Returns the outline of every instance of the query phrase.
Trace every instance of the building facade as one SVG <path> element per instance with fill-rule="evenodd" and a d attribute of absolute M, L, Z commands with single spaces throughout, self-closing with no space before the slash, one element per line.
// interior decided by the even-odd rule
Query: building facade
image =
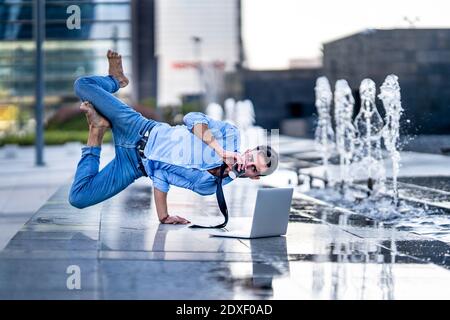
<path fill-rule="evenodd" d="M 56 93 L 70 94 L 73 90 L 73 79 L 80 75 L 90 73 L 99 73 L 103 74 L 107 72 L 107 64 L 105 60 L 105 53 L 108 48 L 116 48 L 122 52 L 125 57 L 125 66 L 131 75 L 130 62 L 131 52 L 130 39 L 131 41 L 130 24 L 131 18 L 129 1 L 111 2 L 91 1 L 68 1 L 60 0 L 48 2 L 45 9 L 46 20 L 45 37 L 46 41 L 44 45 L 45 57 L 46 88 L 48 94 Z M 23 87 L 32 90 L 34 61 L 33 50 L 33 24 L 29 21 L 33 20 L 33 1 L 5 1 L 0 4 L 0 25 L 1 71 L 9 76 L 10 85 L 1 87 L 13 88 L 11 81 L 16 83 L 20 81 Z M 68 29 L 66 25 L 67 18 L 71 15 L 66 10 L 71 5 L 76 5 L 80 8 L 81 16 L 81 29 Z M 1 77 L 0 81 L 9 79 Z"/>
<path fill-rule="evenodd" d="M 54 110 L 66 102 L 77 100 L 73 91 L 74 80 L 81 75 L 90 74 L 107 74 L 106 51 L 110 48 L 114 48 L 120 51 L 124 57 L 124 63 L 127 74 L 131 76 L 131 8 L 130 1 L 76 1 L 54 0 L 46 1 L 45 10 L 46 21 L 45 26 L 44 58 L 45 90 L 45 104 L 48 111 Z M 34 101 L 35 73 L 33 30 L 33 1 L 23 0 L 19 1 L 6 0 L 0 2 L 0 105 L 7 106 L 18 106 L 20 110 L 31 115 Z M 80 9 L 80 28 L 70 29 L 67 25 L 67 19 L 74 13 L 67 8 L 74 5 Z M 128 88 L 120 94 L 126 96 L 131 92 Z"/>
<path fill-rule="evenodd" d="M 365 78 L 371 78 L 376 82 L 378 90 L 387 75 L 394 74 L 398 75 L 401 88 L 402 102 L 405 112 L 403 119 L 411 120 L 402 124 L 403 128 L 410 133 L 439 134 L 450 133 L 450 117 L 448 113 L 450 105 L 450 29 L 396 29 L 392 30 L 369 30 L 344 38 L 324 44 L 324 73 L 332 83 L 339 79 L 346 79 L 352 88 L 356 102 L 356 107 L 359 107 L 359 84 Z M 384 112 L 381 102 L 377 99 L 380 113 Z"/>
<path fill-rule="evenodd" d="M 156 15 L 155 8 L 156 0 L 132 0 L 132 61 L 132 92 L 133 100 L 137 102 L 147 101 L 156 107 L 157 95 L 157 66 L 156 45 L 156 35 L 155 31 L 156 27 Z"/>
<path fill-rule="evenodd" d="M 216 101 L 223 88 L 224 73 L 234 71 L 241 64 L 243 57 L 242 52 L 240 24 L 240 12 L 241 6 L 239 0 L 224 0 L 220 1 L 200 0 L 161 0 L 156 2 L 156 35 L 158 66 L 158 105 L 180 105 L 185 97 L 191 97 L 197 95 L 202 95 L 205 103 Z"/>

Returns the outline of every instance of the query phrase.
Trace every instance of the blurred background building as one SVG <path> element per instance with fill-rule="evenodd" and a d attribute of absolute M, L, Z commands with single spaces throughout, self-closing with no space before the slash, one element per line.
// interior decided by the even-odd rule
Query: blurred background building
<path fill-rule="evenodd" d="M 106 50 L 112 47 L 123 55 L 126 73 L 131 79 L 130 86 L 118 94 L 146 116 L 159 116 L 170 123 L 174 116 L 195 110 L 203 110 L 208 103 L 215 102 L 223 105 L 225 99 L 230 97 L 240 100 L 250 99 L 255 107 L 256 124 L 268 129 L 281 128 L 281 133 L 299 136 L 311 136 L 313 131 L 315 78 L 325 74 L 333 84 L 339 78 L 346 78 L 353 89 L 358 108 L 358 86 L 363 78 L 370 77 L 380 86 L 386 75 L 393 73 L 398 74 L 402 90 L 402 97 L 410 127 L 406 126 L 410 133 L 450 133 L 450 118 L 445 112 L 450 104 L 450 29 L 401 29 L 369 30 L 325 43 L 320 59 L 295 59 L 283 70 L 252 70 L 247 67 L 246 54 L 247 44 L 243 35 L 243 3 L 247 0 L 125 0 L 46 0 L 46 31 L 44 47 L 45 63 L 45 117 L 47 128 L 66 132 L 70 129 L 86 130 L 85 123 L 77 108 L 78 100 L 73 93 L 73 82 L 77 77 L 87 74 L 103 74 L 107 71 Z M 33 132 L 34 82 L 33 1 L 25 0 L 2 0 L 0 4 L 0 136 L 6 132 Z M 69 5 L 78 5 L 81 10 L 81 29 L 68 29 L 66 25 Z M 67 125 L 73 117 L 78 117 L 78 122 Z M 83 136 L 76 139 L 83 142 Z"/>
<path fill-rule="evenodd" d="M 225 73 L 234 71 L 241 66 L 243 59 L 243 52 L 241 40 L 241 0 L 233 0 L 212 1 L 207 0 L 165 0 L 157 2 L 156 21 L 158 68 L 158 105 L 164 106 L 181 104 L 185 99 L 201 99 L 204 105 L 211 102 L 222 103 L 219 99 L 223 98 L 223 82 Z"/>
<path fill-rule="evenodd" d="M 229 74 L 227 83 L 228 91 L 231 95 L 250 99 L 254 102 L 257 123 L 266 128 L 280 128 L 282 133 L 297 136 L 311 136 L 314 125 L 312 120 L 315 113 L 314 102 L 314 91 L 315 80 L 320 74 L 328 77 L 332 85 L 339 79 L 346 79 L 352 88 L 355 99 L 355 115 L 359 109 L 359 85 L 364 78 L 372 78 L 379 88 L 387 75 L 392 73 L 398 75 L 401 87 L 402 101 L 405 111 L 402 125 L 403 133 L 416 134 L 450 134 L 450 117 L 448 113 L 450 106 L 450 36 L 450 29 L 411 29 L 376 30 L 371 29 L 323 44 L 323 67 L 316 63 L 306 64 L 293 63 L 290 68 L 285 70 L 263 71 L 239 70 L 237 74 Z M 380 114 L 384 111 L 381 102 L 377 99 Z"/>
<path fill-rule="evenodd" d="M 158 88 L 157 83 L 157 71 L 158 69 L 156 51 L 156 36 L 155 32 L 156 24 L 156 0 L 150 0 L 140 1 L 138 0 L 132 0 L 132 9 L 131 13 L 132 25 L 131 23 L 132 31 L 132 79 L 131 83 L 133 96 L 132 94 L 133 101 L 147 101 L 152 107 L 156 107 L 157 93 Z"/>
<path fill-rule="evenodd" d="M 74 80 L 81 75 L 98 73 L 104 74 L 107 69 L 105 55 L 107 48 L 115 48 L 123 54 L 125 66 L 130 71 L 131 49 L 131 16 L 130 1 L 75 1 L 53 0 L 46 1 L 45 10 L 46 19 L 45 30 L 44 56 L 45 66 L 45 93 L 46 119 L 50 118 L 58 110 L 77 101 L 73 91 Z M 12 114 L 3 111 L 8 108 L 15 108 L 19 110 L 18 128 L 23 127 L 29 120 L 33 120 L 35 71 L 33 32 L 33 1 L 4 0 L 0 2 L 0 114 Z M 81 10 L 82 25 L 80 29 L 68 29 L 65 22 L 70 15 L 67 11 L 68 5 L 78 5 Z M 124 89 L 123 95 L 128 95 L 128 91 Z"/>
<path fill-rule="evenodd" d="M 295 136 L 311 136 L 313 132 L 314 121 L 313 116 L 315 112 L 315 99 L 314 92 L 315 80 L 321 75 L 322 69 L 314 65 L 302 66 L 296 65 L 289 69 L 285 70 L 254 70 L 242 69 L 234 73 L 227 74 L 225 86 L 227 94 L 238 100 L 250 99 L 253 103 L 255 107 L 255 119 L 257 124 L 268 129 L 279 128 L 282 133 Z"/>

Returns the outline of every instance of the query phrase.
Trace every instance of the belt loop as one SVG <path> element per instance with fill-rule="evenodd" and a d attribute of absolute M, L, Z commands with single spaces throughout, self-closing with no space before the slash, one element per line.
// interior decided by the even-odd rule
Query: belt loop
<path fill-rule="evenodd" d="M 148 141 L 149 133 L 150 135 L 151 128 L 145 132 L 143 136 L 138 142 L 136 146 L 136 149 L 138 153 L 139 168 L 143 174 L 144 176 L 148 176 L 145 170 L 144 166 L 142 162 L 142 159 L 145 158 L 144 150 Z"/>
<path fill-rule="evenodd" d="M 139 154 L 141 158 L 143 158 L 145 157 L 144 154 L 145 147 L 148 141 L 148 139 L 151 129 L 150 129 L 146 131 L 142 137 L 138 142 L 136 146 L 136 150 L 137 149 Z"/>

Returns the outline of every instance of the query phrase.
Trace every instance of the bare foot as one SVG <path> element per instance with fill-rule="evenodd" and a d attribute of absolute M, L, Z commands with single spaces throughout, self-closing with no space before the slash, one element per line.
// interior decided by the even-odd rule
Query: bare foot
<path fill-rule="evenodd" d="M 80 106 L 80 110 L 84 112 L 86 115 L 87 121 L 89 125 L 89 127 L 107 129 L 111 127 L 109 121 L 98 113 L 90 102 L 84 101 Z"/>
<path fill-rule="evenodd" d="M 107 56 L 109 64 L 109 75 L 111 75 L 119 81 L 120 88 L 126 87 L 128 85 L 129 81 L 127 77 L 125 76 L 123 72 L 122 59 L 121 55 L 114 51 L 108 49 Z"/>

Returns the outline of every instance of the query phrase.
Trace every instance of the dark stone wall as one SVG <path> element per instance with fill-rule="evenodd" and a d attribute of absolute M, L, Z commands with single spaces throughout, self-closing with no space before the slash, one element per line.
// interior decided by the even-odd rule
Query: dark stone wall
<path fill-rule="evenodd" d="M 408 133 L 444 134 L 450 132 L 450 29 L 397 29 L 393 30 L 372 30 L 324 44 L 324 73 L 333 85 L 336 80 L 343 78 L 347 80 L 354 91 L 355 95 L 359 94 L 358 88 L 361 81 L 365 78 L 370 78 L 376 82 L 378 89 L 387 75 L 394 73 L 398 76 L 401 88 L 403 106 L 405 110 L 404 122 L 403 126 Z M 379 111 L 383 113 L 382 102 L 378 100 Z M 406 123 L 406 119 L 410 119 L 410 124 Z M 358 102 L 358 97 L 354 96 Z"/>
<path fill-rule="evenodd" d="M 311 117 L 315 111 L 314 100 L 314 87 L 316 78 L 320 75 L 321 69 L 289 69 L 291 70 L 271 71 L 255 71 L 245 70 L 241 71 L 238 77 L 234 76 L 233 79 L 239 81 L 241 86 L 238 90 L 238 95 L 234 98 L 241 99 L 250 99 L 255 106 L 256 124 L 268 129 L 279 129 L 281 126 L 281 121 L 285 119 Z M 233 87 L 237 83 L 233 81 Z"/>

